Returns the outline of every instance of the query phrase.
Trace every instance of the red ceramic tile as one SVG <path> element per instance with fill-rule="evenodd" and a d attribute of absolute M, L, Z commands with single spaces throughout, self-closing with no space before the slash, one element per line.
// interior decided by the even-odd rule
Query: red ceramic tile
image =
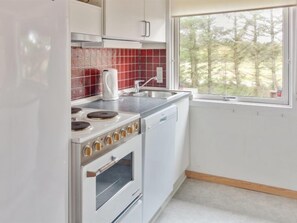
<path fill-rule="evenodd" d="M 136 64 L 132 64 L 132 71 L 134 71 L 138 70 L 138 65 Z"/>
<path fill-rule="evenodd" d="M 129 70 L 129 64 L 126 64 L 125 67 L 125 71 L 128 72 Z"/>
<path fill-rule="evenodd" d="M 149 50 L 143 49 L 83 49 L 75 47 L 72 47 L 71 52 L 71 96 L 72 100 L 78 99 L 100 94 L 102 91 L 101 74 L 104 69 L 113 68 L 118 69 L 119 81 L 119 89 L 123 89 L 133 87 L 136 79 L 142 79 L 146 80 L 155 75 L 155 68 L 158 66 L 162 66 L 164 75 L 164 83 L 159 84 L 151 82 L 149 86 L 166 87 L 166 50 L 160 49 Z"/>
<path fill-rule="evenodd" d="M 101 83 L 100 85 L 95 85 L 95 92 L 96 94 L 100 94 L 102 87 Z"/>
<path fill-rule="evenodd" d="M 155 56 L 159 56 L 160 54 L 160 50 L 158 49 L 154 49 L 153 52 L 154 57 Z"/>
<path fill-rule="evenodd" d="M 162 57 L 164 56 L 160 57 L 160 63 L 166 63 L 166 57 Z"/>
<path fill-rule="evenodd" d="M 107 50 L 109 49 L 101 49 L 101 54 L 102 58 L 108 57 L 107 56 Z"/>
<path fill-rule="evenodd" d="M 74 67 L 78 67 L 78 62 L 77 49 L 76 48 L 72 48 L 71 53 L 71 67 L 73 68 Z"/>
<path fill-rule="evenodd" d="M 96 49 L 96 61 L 97 59 L 96 63 L 98 67 L 99 66 L 102 64 L 102 51 L 98 49 L 97 51 Z"/>
<path fill-rule="evenodd" d="M 116 53 L 117 51 L 116 55 L 117 57 L 121 55 L 121 49 L 116 49 Z"/>
<path fill-rule="evenodd" d="M 108 50 L 107 51 L 107 57 L 111 58 L 113 56 L 113 52 L 112 51 L 114 50 L 110 49 Z"/>
<path fill-rule="evenodd" d="M 147 63 L 152 63 L 153 59 L 153 57 L 147 57 L 146 60 Z"/>
<path fill-rule="evenodd" d="M 85 86 L 91 86 L 91 75 L 90 77 L 86 77 L 85 80 L 85 84 L 84 82 Z"/>
<path fill-rule="evenodd" d="M 119 88 L 122 89 L 123 87 L 123 81 L 119 81 Z"/>
<path fill-rule="evenodd" d="M 107 57 L 107 65 L 111 66 L 113 62 L 112 61 L 112 57 Z"/>
<path fill-rule="evenodd" d="M 78 97 L 76 89 L 71 89 L 71 96 L 72 100 L 75 99 L 79 98 Z"/>
<path fill-rule="evenodd" d="M 84 76 L 91 76 L 91 70 L 87 68 L 83 70 L 84 72 Z"/>
<path fill-rule="evenodd" d="M 129 80 L 125 80 L 125 87 L 128 88 L 129 86 Z"/>
<path fill-rule="evenodd" d="M 146 57 L 140 57 L 140 63 L 146 63 Z"/>
<path fill-rule="evenodd" d="M 136 55 L 137 51 L 136 49 L 132 49 L 131 52 L 131 56 L 135 57 L 137 54 Z"/>
<path fill-rule="evenodd" d="M 95 68 L 91 68 L 90 71 L 92 76 L 97 75 L 101 74 L 100 73 L 100 70 Z"/>
<path fill-rule="evenodd" d="M 161 67 L 160 66 L 159 64 L 152 64 L 152 70 L 155 71 L 156 71 L 157 67 Z"/>
<path fill-rule="evenodd" d="M 118 56 L 122 56 L 123 54 L 123 49 L 118 49 Z"/>
<path fill-rule="evenodd" d="M 158 57 L 153 57 L 153 63 L 160 63 L 160 58 Z"/>
<path fill-rule="evenodd" d="M 85 97 L 90 96 L 91 89 L 90 86 L 85 86 L 84 93 Z"/>
<path fill-rule="evenodd" d="M 86 67 L 90 67 L 91 65 L 91 51 L 90 53 L 91 49 L 84 49 L 84 66 Z"/>
<path fill-rule="evenodd" d="M 76 88 L 77 90 L 77 94 L 79 98 L 81 98 L 85 96 L 85 91 L 84 87 L 80 87 L 82 88 Z"/>
<path fill-rule="evenodd" d="M 146 56 L 152 56 L 153 54 L 153 50 L 147 50 L 146 54 L 148 55 Z"/>
<path fill-rule="evenodd" d="M 92 96 L 96 94 L 96 89 L 95 85 L 92 85 L 90 88 L 90 95 Z"/>
<path fill-rule="evenodd" d="M 119 72 L 118 73 L 118 79 L 119 81 L 124 78 L 121 77 L 123 77 L 123 73 Z"/>
<path fill-rule="evenodd" d="M 153 67 L 152 68 L 152 64 L 147 64 L 146 67 L 147 71 L 151 71 Z"/>
<path fill-rule="evenodd" d="M 91 64 L 90 62 L 91 67 L 96 67 L 97 65 L 97 54 L 95 49 L 91 49 L 90 60 L 91 58 Z"/>
<path fill-rule="evenodd" d="M 77 48 L 77 55 L 76 53 L 77 59 L 77 67 L 81 67 L 80 68 L 84 67 L 85 58 L 84 55 L 83 49 L 79 48 L 78 50 Z"/>
<path fill-rule="evenodd" d="M 154 75 L 155 73 L 155 71 L 149 70 L 147 70 L 146 73 L 149 78 L 150 78 L 156 75 Z"/>
<path fill-rule="evenodd" d="M 142 56 L 146 56 L 147 50 L 140 50 L 140 55 Z"/>
<path fill-rule="evenodd" d="M 80 77 L 78 78 L 72 78 L 71 80 L 71 84 L 72 88 L 83 87 L 84 85 L 84 78 Z"/>
<path fill-rule="evenodd" d="M 84 73 L 82 69 L 78 68 L 72 68 L 71 71 L 71 76 L 72 78 L 79 77 L 85 76 L 84 75 Z"/>

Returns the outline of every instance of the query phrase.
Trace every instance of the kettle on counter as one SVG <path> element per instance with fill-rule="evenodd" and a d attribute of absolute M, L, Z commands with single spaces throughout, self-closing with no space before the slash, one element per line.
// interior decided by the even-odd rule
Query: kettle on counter
<path fill-rule="evenodd" d="M 103 100 L 116 100 L 119 98 L 118 89 L 118 71 L 115 69 L 109 69 L 103 71 L 103 81 L 102 79 L 103 85 Z"/>

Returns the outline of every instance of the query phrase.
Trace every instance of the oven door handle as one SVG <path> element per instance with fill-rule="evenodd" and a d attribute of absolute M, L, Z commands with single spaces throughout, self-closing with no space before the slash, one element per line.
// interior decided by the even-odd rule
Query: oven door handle
<path fill-rule="evenodd" d="M 87 171 L 87 177 L 90 178 L 95 177 L 100 174 L 102 173 L 116 164 L 119 160 L 119 159 L 113 156 L 112 157 L 111 159 L 113 160 L 111 162 L 105 165 L 99 169 L 95 172 L 89 171 Z"/>

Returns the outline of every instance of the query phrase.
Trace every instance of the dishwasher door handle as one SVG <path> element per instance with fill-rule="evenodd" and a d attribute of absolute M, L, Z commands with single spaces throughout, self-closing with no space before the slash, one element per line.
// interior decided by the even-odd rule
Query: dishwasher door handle
<path fill-rule="evenodd" d="M 167 116 L 163 117 L 162 117 L 159 122 L 160 123 L 165 122 L 167 120 Z"/>

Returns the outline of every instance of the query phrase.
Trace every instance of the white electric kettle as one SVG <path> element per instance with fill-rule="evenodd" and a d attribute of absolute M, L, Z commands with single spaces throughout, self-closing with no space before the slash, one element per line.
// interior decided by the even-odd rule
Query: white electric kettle
<path fill-rule="evenodd" d="M 118 71 L 115 69 L 109 69 L 103 71 L 103 100 L 116 100 L 119 98 L 118 89 Z"/>

